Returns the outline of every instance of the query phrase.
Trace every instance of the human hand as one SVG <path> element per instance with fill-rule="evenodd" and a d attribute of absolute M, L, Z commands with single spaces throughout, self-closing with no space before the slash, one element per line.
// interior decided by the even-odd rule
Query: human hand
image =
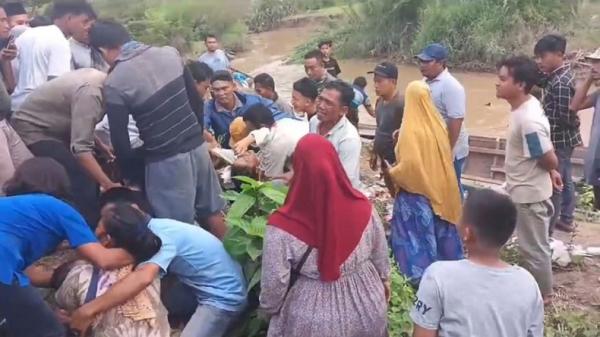
<path fill-rule="evenodd" d="M 7 48 L 9 47 L 2 49 L 0 52 L 0 60 L 9 62 L 13 60 L 17 57 L 17 49 L 15 48 Z"/>
<path fill-rule="evenodd" d="M 253 143 L 254 139 L 251 135 L 236 143 L 233 147 L 234 152 L 239 155 L 244 153 L 248 150 L 249 146 Z"/>
<path fill-rule="evenodd" d="M 394 143 L 397 143 L 399 138 L 400 129 L 399 129 L 395 131 L 394 131 L 392 135 L 393 139 L 394 139 Z"/>
<path fill-rule="evenodd" d="M 113 188 L 122 187 L 123 187 L 122 184 L 110 181 L 111 182 L 104 183 L 106 184 L 101 185 L 101 192 L 105 192 Z"/>
<path fill-rule="evenodd" d="M 559 172 L 555 170 L 552 170 L 550 173 L 551 178 L 553 186 L 554 189 L 558 191 L 562 191 L 564 187 L 563 183 L 562 178 Z"/>
<path fill-rule="evenodd" d="M 87 332 L 90 328 L 94 320 L 95 316 L 87 307 L 88 306 L 84 305 L 72 313 L 69 324 L 70 328 L 80 334 L 80 336 L 86 336 Z"/>
<path fill-rule="evenodd" d="M 54 313 L 60 323 L 64 325 L 69 324 L 70 324 L 71 320 L 71 318 L 68 312 L 64 310 L 60 309 L 55 309 Z"/>
<path fill-rule="evenodd" d="M 383 281 L 383 283 L 385 294 L 386 302 L 389 303 L 391 298 L 391 283 L 388 279 L 388 281 Z"/>
<path fill-rule="evenodd" d="M 373 171 L 377 171 L 378 167 L 378 157 L 376 153 L 375 152 L 371 152 L 371 154 L 369 162 L 370 167 Z"/>

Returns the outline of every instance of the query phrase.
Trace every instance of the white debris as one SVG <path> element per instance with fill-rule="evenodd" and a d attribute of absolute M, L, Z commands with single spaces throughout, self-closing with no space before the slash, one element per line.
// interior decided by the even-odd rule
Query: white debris
<path fill-rule="evenodd" d="M 600 256 L 600 247 L 589 247 L 586 249 L 586 253 L 590 256 Z"/>
<path fill-rule="evenodd" d="M 562 267 L 567 267 L 572 261 L 568 248 L 563 242 L 559 240 L 554 239 L 550 241 L 550 246 L 552 250 L 552 261 L 556 263 Z"/>

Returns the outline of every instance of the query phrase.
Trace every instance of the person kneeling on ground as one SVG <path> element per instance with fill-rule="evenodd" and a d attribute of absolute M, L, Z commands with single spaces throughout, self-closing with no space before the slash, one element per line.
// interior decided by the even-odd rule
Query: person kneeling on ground
<path fill-rule="evenodd" d="M 170 330 L 166 309 L 162 304 L 160 296 L 160 280 L 156 277 L 150 285 L 133 298 L 99 316 L 94 325 L 90 337 L 170 337 Z M 78 261 L 74 263 L 67 263 L 57 269 L 52 278 L 52 287 L 58 290 L 55 295 L 56 303 L 60 308 L 71 312 L 88 302 L 105 293 L 116 283 L 125 278 L 133 272 L 134 264 L 112 271 L 103 270 L 83 261 Z M 131 207 L 128 211 L 122 213 L 120 219 L 110 218 L 100 223 L 96 230 L 96 234 L 105 247 L 123 247 L 126 243 L 133 239 L 139 248 L 132 252 L 137 264 L 150 258 L 158 252 L 161 246 L 161 240 L 148 230 L 144 220 L 146 216 Z M 120 193 L 112 193 L 114 198 L 120 199 Z M 123 227 L 122 223 L 131 224 Z"/>
<path fill-rule="evenodd" d="M 0 271 L 0 321 L 6 320 L 6 327 L 9 336 L 27 337 L 65 337 L 65 329 L 37 290 L 30 285 L 44 287 L 49 285 L 52 273 L 32 264 L 57 248 L 63 240 L 68 240 L 71 245 L 82 257 L 103 269 L 114 269 L 133 263 L 133 258 L 123 249 L 107 249 L 99 243 L 88 225 L 80 214 L 65 201 L 69 190 L 69 180 L 65 169 L 57 162 L 49 158 L 33 158 L 24 162 L 16 171 L 14 176 L 4 187 L 7 197 L 0 198 L 0 260 L 2 264 Z M 35 325 L 30 319 L 35 317 Z"/>
<path fill-rule="evenodd" d="M 508 241 L 515 229 L 517 218 L 517 210 L 509 197 L 490 190 L 476 190 L 469 195 L 465 205 L 462 220 L 458 227 L 469 255 L 468 259 L 457 261 L 444 261 L 436 262 L 429 267 L 423 276 L 414 306 L 410 315 L 415 325 L 413 337 L 456 336 L 536 337 L 543 337 L 544 307 L 540 291 L 533 276 L 523 268 L 510 265 L 502 260 L 500 254 L 503 245 Z"/>
<path fill-rule="evenodd" d="M 125 248 L 133 254 L 141 249 L 137 232 L 149 229 L 156 240 L 162 241 L 161 249 L 151 259 L 138 265 L 134 271 L 94 300 L 86 304 L 73 313 L 70 326 L 76 331 L 85 331 L 99 314 L 103 313 L 133 298 L 149 286 L 158 275 L 165 276 L 167 271 L 178 278 L 180 282 L 191 288 L 198 303 L 196 311 L 182 333 L 181 337 L 222 337 L 239 317 L 246 304 L 246 286 L 241 267 L 229 256 L 221 242 L 209 233 L 199 227 L 168 219 L 152 219 L 131 203 L 109 204 L 103 208 L 99 231 L 107 223 L 112 223 L 121 228 L 125 238 L 122 243 Z M 126 215 L 138 211 L 137 221 L 129 222 L 122 221 Z"/>
<path fill-rule="evenodd" d="M 299 140 L 308 133 L 308 125 L 301 121 L 291 118 L 286 118 L 275 122 L 271 113 L 267 108 L 261 105 L 253 105 L 246 113 L 243 117 L 247 127 L 250 131 L 249 135 L 235 145 L 234 150 L 239 154 L 246 152 L 249 146 L 255 144 L 261 149 L 258 153 L 259 163 L 259 170 L 262 171 L 267 178 L 274 178 L 281 177 L 286 171 L 286 162 L 288 164 Z"/>

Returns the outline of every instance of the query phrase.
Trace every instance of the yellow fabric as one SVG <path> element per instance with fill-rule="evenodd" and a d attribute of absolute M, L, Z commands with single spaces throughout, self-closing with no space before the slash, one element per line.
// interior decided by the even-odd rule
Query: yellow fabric
<path fill-rule="evenodd" d="M 234 119 L 230 125 L 230 139 L 232 144 L 235 144 L 243 139 L 249 135 L 249 132 L 246 127 L 246 123 L 244 122 L 242 117 L 238 117 Z"/>
<path fill-rule="evenodd" d="M 134 321 L 139 321 L 148 320 L 151 326 L 155 326 L 157 315 L 147 290 L 143 290 L 132 299 L 119 306 L 118 310 L 120 314 Z M 117 270 L 117 277 L 119 281 L 128 276 L 133 270 L 133 266 L 130 265 Z"/>
<path fill-rule="evenodd" d="M 447 128 L 433 101 L 429 87 L 424 81 L 414 81 L 409 84 L 406 90 L 404 115 L 397 145 L 395 150 L 397 162 L 390 172 L 392 180 L 396 186 L 405 191 L 424 196 L 429 200 L 435 214 L 449 223 L 457 224 L 460 219 L 462 204 L 456 174 L 454 169 L 452 155 Z"/>

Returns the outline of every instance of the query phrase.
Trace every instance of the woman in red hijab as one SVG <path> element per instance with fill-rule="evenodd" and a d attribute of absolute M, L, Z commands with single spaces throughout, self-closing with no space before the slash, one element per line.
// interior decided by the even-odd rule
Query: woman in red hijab
<path fill-rule="evenodd" d="M 264 244 L 260 302 L 264 312 L 271 316 L 268 337 L 350 337 L 359 336 L 382 337 L 387 335 L 387 301 L 390 267 L 388 257 L 388 249 L 382 224 L 366 197 L 353 188 L 332 145 L 323 137 L 316 135 L 307 135 L 299 141 L 293 157 L 294 173 L 286 203 L 270 217 Z"/>

